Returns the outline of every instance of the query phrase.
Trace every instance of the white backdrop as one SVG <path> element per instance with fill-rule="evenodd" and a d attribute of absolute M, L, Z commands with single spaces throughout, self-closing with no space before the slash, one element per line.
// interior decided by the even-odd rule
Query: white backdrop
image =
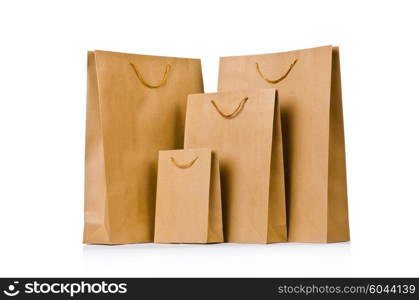
<path fill-rule="evenodd" d="M 419 73 L 418 9 L 413 1 L 220 1 L 118 1 L 15 1 L 1 1 L 0 13 L 0 276 L 419 276 L 419 179 Z M 216 91 L 219 56 L 276 52 L 320 46 L 329 44 L 340 45 L 346 139 L 351 234 L 352 242 L 325 245 L 309 244 L 238 245 L 232 244 L 204 245 L 176 245 L 82 246 L 85 106 L 86 100 L 86 50 L 96 49 L 169 56 L 202 58 L 206 93 Z"/>

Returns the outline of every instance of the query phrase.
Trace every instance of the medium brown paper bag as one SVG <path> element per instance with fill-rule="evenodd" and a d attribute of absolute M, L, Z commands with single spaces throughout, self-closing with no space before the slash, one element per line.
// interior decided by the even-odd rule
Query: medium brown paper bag
<path fill-rule="evenodd" d="M 187 95 L 203 91 L 203 86 L 200 60 L 127 54 L 102 51 L 88 52 L 86 147 L 85 178 L 85 211 L 84 243 L 115 244 L 146 242 L 153 242 L 156 175 L 157 160 L 159 150 L 178 148 L 183 146 L 183 134 Z"/>
<path fill-rule="evenodd" d="M 156 204 L 155 233 L 155 243 L 210 243 L 223 242 L 222 214 L 220 186 L 219 164 L 216 155 L 209 149 L 191 149 L 183 150 L 161 151 L 159 155 Z"/>
<path fill-rule="evenodd" d="M 250 243 L 265 243 L 285 241 L 287 236 L 286 231 L 286 218 L 280 118 L 279 114 L 274 117 L 275 103 L 275 89 L 266 89 L 262 90 L 190 95 L 188 101 L 185 131 L 185 148 L 207 147 L 215 150 L 220 158 L 221 187 L 223 203 L 223 219 L 225 240 L 229 242 Z"/>
<path fill-rule="evenodd" d="M 339 51 L 337 47 L 328 46 L 316 48 L 280 53 L 232 57 L 221 57 L 220 63 L 218 91 L 239 90 L 245 88 L 276 88 L 278 92 L 284 136 L 284 153 L 287 200 L 289 241 L 298 242 L 336 242 L 349 240 L 349 232 L 343 119 L 339 59 Z"/>

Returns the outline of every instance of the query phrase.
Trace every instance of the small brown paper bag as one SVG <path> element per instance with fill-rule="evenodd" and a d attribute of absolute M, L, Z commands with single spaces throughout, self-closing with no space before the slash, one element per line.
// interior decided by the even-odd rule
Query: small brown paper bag
<path fill-rule="evenodd" d="M 279 53 L 231 57 L 221 57 L 220 62 L 218 91 L 232 91 L 247 88 L 275 88 L 278 92 L 284 135 L 284 154 L 288 217 L 288 233 L 289 241 L 298 242 L 336 242 L 349 240 L 349 231 L 344 136 L 339 57 L 339 48 L 330 46 Z"/>
<path fill-rule="evenodd" d="M 222 214 L 219 172 L 219 165 L 217 157 L 210 149 L 190 149 L 184 150 L 159 151 L 156 205 L 155 229 L 154 242 L 159 243 L 210 243 L 223 242 Z"/>
<path fill-rule="evenodd" d="M 219 156 L 220 162 L 221 185 L 223 204 L 223 219 L 225 240 L 229 242 L 248 243 L 264 243 L 285 241 L 287 236 L 286 231 L 285 199 L 283 169 L 280 115 L 274 117 L 275 105 L 275 89 L 265 89 L 261 90 L 189 95 L 185 129 L 185 148 L 207 147 L 215 150 Z"/>
<path fill-rule="evenodd" d="M 88 52 L 86 145 L 85 174 L 84 243 L 107 244 L 118 244 L 148 242 L 153 242 L 154 224 L 157 162 L 159 150 L 180 148 L 183 144 L 184 121 L 188 94 L 202 92 L 203 88 L 200 59 L 192 59 L 139 55 L 102 51 Z"/>

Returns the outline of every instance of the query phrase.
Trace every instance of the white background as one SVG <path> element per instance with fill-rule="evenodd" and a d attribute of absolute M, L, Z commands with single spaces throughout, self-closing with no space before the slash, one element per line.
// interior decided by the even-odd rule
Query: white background
<path fill-rule="evenodd" d="M 419 276 L 419 177 L 419 70 L 418 9 L 413 1 L 240 1 L 154 1 L 2 1 L 0 5 L 0 276 Z M 320 46 L 329 44 L 340 45 L 346 139 L 350 218 L 352 241 L 348 243 L 329 244 L 215 245 L 174 245 L 82 246 L 85 111 L 86 99 L 86 50 L 97 49 L 157 55 L 202 58 L 206 92 L 216 91 L 219 56 L 276 52 Z"/>

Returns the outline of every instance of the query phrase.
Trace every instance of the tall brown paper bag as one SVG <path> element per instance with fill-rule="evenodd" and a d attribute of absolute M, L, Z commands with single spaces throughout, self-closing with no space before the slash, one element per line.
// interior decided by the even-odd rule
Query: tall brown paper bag
<path fill-rule="evenodd" d="M 220 180 L 219 164 L 216 154 L 209 149 L 189 149 L 185 150 L 160 151 L 158 166 L 155 229 L 155 243 L 208 243 L 223 242 L 222 213 L 221 203 Z"/>
<path fill-rule="evenodd" d="M 239 90 L 245 88 L 276 88 L 279 96 L 284 136 L 284 153 L 288 219 L 288 231 L 289 241 L 298 242 L 336 242 L 349 240 L 349 233 L 344 136 L 339 57 L 339 48 L 330 46 L 280 53 L 231 57 L 221 57 L 220 62 L 218 91 Z"/>
<path fill-rule="evenodd" d="M 215 150 L 219 156 L 220 162 L 221 184 L 223 207 L 223 213 L 224 235 L 227 242 L 251 243 L 265 243 L 285 241 L 287 237 L 286 226 L 286 217 L 280 115 L 274 117 L 275 105 L 275 89 L 264 89 L 262 90 L 190 95 L 188 101 L 185 131 L 185 148 L 207 147 Z"/>
<path fill-rule="evenodd" d="M 203 86 L 200 60 L 191 59 L 138 55 L 101 51 L 88 52 L 86 144 L 85 172 L 84 243 L 111 244 L 153 242 L 156 177 L 156 168 L 159 150 L 178 148 L 183 146 L 183 133 L 187 94 L 203 92 Z"/>

